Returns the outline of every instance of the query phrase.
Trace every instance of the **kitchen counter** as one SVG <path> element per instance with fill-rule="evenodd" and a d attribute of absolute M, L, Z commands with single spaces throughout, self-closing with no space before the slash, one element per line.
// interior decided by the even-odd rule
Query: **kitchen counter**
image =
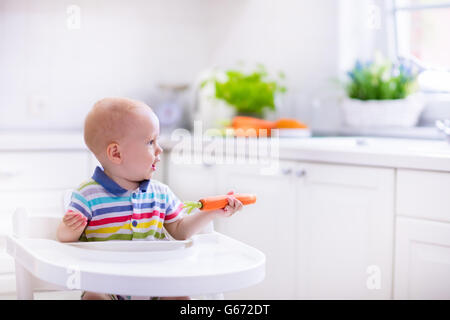
<path fill-rule="evenodd" d="M 280 138 L 278 144 L 272 144 L 269 139 L 264 140 L 260 139 L 261 142 L 267 141 L 267 149 L 272 145 L 276 149 L 278 145 L 278 153 L 267 151 L 267 156 L 273 158 L 279 157 L 280 159 L 334 163 L 384 167 L 419 169 L 427 170 L 446 171 L 450 172 L 450 144 L 443 140 L 404 139 L 394 138 L 364 137 L 315 137 L 311 138 Z M 236 142 L 236 153 L 242 155 L 247 153 L 252 142 L 247 138 L 247 144 Z M 197 152 L 205 151 L 205 147 L 212 143 L 208 141 L 204 143 L 202 150 L 195 148 Z M 216 152 L 225 153 L 225 148 L 216 148 Z M 236 138 L 236 141 L 244 142 L 246 138 Z M 215 138 L 220 146 L 220 138 Z M 171 142 L 173 147 L 175 143 Z"/>
<path fill-rule="evenodd" d="M 280 158 L 284 159 L 327 162 L 385 167 L 446 171 L 450 172 L 450 145 L 446 141 L 410 139 L 376 138 L 358 137 L 328 137 L 324 138 L 314 138 L 298 140 L 288 139 L 280 140 Z"/>
<path fill-rule="evenodd" d="M 444 139 L 444 135 L 434 126 L 429 126 L 427 127 L 397 128 L 384 128 L 380 129 L 374 128 L 359 128 L 343 127 L 336 130 L 331 131 L 321 130 L 316 130 L 314 133 L 315 136 L 352 136 L 350 137 L 358 136 L 373 137 L 396 138 L 417 139 L 440 140 Z"/>
<path fill-rule="evenodd" d="M 389 167 L 444 171 L 450 172 L 450 144 L 443 140 L 432 140 L 367 137 L 324 137 L 314 138 L 279 138 L 279 153 L 272 154 L 272 157 L 289 160 L 312 161 L 384 167 Z M 67 150 L 73 150 L 86 149 L 81 132 L 56 132 L 14 133 L 1 132 L 0 137 L 0 151 Z M 160 136 L 160 144 L 166 153 L 170 152 L 179 142 L 171 140 L 169 135 Z M 203 146 L 207 146 L 209 142 L 205 142 Z M 246 138 L 237 138 L 237 140 Z"/>

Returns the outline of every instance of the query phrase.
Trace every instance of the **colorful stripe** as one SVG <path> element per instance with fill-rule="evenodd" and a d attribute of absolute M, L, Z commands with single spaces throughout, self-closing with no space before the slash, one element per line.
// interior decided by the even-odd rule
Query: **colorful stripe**
<path fill-rule="evenodd" d="M 80 211 L 88 218 L 89 222 L 83 233 L 80 237 L 80 241 L 136 240 L 156 240 L 167 239 L 164 230 L 164 223 L 171 223 L 179 219 L 183 210 L 181 201 L 175 195 L 168 186 L 155 180 L 150 180 L 146 191 L 138 189 L 119 194 L 111 194 L 111 188 L 107 189 L 102 185 L 103 181 L 98 182 L 91 179 L 79 187 L 73 194 L 68 210 Z"/>
<path fill-rule="evenodd" d="M 168 215 L 166 215 L 166 222 L 171 222 L 175 221 L 175 220 L 183 208 L 182 207 L 182 203 L 179 203 L 178 207 L 177 207 L 176 211 Z"/>

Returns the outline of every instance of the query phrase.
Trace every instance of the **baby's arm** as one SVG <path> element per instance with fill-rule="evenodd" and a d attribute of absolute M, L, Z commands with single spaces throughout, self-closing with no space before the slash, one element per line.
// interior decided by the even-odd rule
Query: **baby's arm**
<path fill-rule="evenodd" d="M 61 242 L 71 242 L 78 241 L 83 231 L 87 224 L 87 219 L 84 215 L 79 212 L 69 210 L 64 216 L 62 221 L 58 227 L 57 232 L 57 239 Z"/>
<path fill-rule="evenodd" d="M 222 216 L 228 217 L 232 215 L 236 212 L 242 209 L 243 205 L 241 201 L 240 201 L 233 196 L 232 197 L 233 191 L 226 193 L 229 195 L 228 200 L 228 205 L 223 209 L 214 210 L 208 211 L 199 211 L 195 214 L 188 216 L 186 216 L 171 223 L 165 223 L 164 226 L 171 236 L 177 240 L 184 240 L 188 239 L 193 235 L 197 233 L 205 227 L 209 223 L 217 217 Z"/>

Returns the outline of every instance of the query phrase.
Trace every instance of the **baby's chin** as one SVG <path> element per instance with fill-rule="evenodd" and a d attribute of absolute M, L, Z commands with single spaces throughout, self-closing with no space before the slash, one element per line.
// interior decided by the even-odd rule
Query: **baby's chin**
<path fill-rule="evenodd" d="M 152 177 L 154 173 L 152 170 L 151 172 L 149 172 L 146 174 L 144 179 L 142 180 L 150 180 Z"/>

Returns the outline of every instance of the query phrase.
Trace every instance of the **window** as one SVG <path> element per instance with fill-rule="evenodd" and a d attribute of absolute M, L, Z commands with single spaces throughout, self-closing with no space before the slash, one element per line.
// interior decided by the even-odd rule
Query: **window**
<path fill-rule="evenodd" d="M 450 30 L 450 0 L 394 0 L 394 12 L 396 47 L 396 53 L 399 58 L 409 60 L 415 63 L 422 71 L 419 77 L 419 84 L 422 91 L 427 92 L 450 92 L 450 43 L 448 33 Z"/>

